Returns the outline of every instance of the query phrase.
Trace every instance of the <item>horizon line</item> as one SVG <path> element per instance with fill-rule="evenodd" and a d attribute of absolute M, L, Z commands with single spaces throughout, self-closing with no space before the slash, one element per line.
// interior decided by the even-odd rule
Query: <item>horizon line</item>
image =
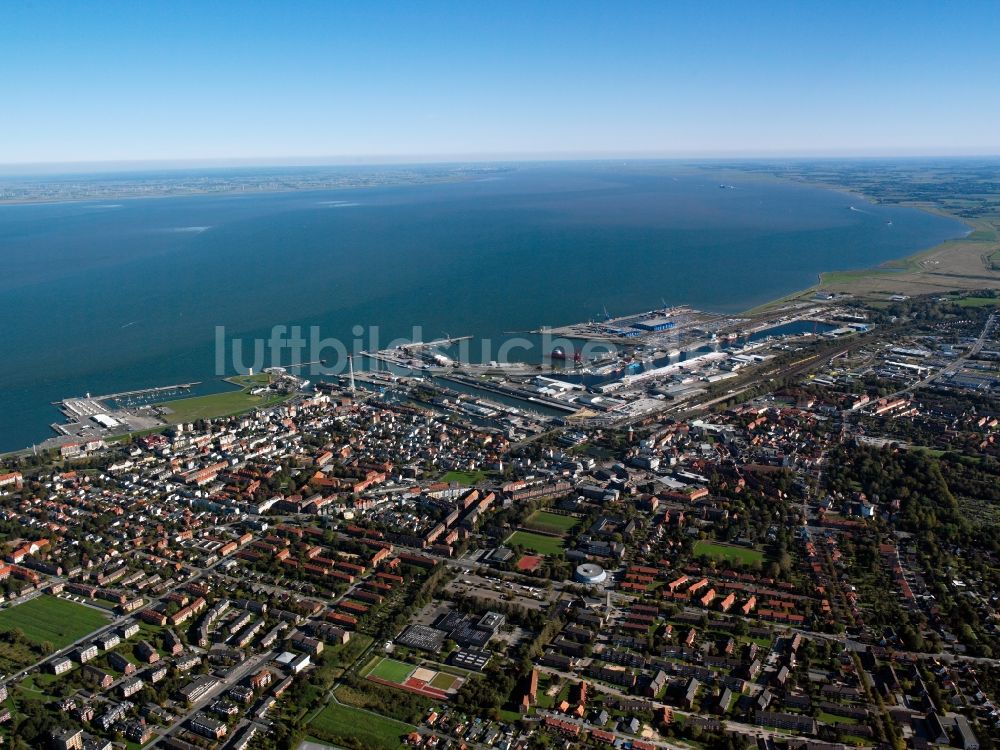
<path fill-rule="evenodd" d="M 750 151 L 728 150 L 675 152 L 635 151 L 492 152 L 473 152 L 444 154 L 377 154 L 310 156 L 304 155 L 229 157 L 194 157 L 4 162 L 0 163 L 0 174 L 15 176 L 23 174 L 55 174 L 93 170 L 109 172 L 157 168 L 172 169 L 238 167 L 332 167 L 355 166 L 414 166 L 419 165 L 594 161 L 629 159 L 640 161 L 718 161 L 729 160 L 762 161 L 774 159 L 801 160 L 887 159 L 1000 158 L 1000 147 L 977 149 L 950 149 L 902 150 L 875 149 L 777 150 Z"/>

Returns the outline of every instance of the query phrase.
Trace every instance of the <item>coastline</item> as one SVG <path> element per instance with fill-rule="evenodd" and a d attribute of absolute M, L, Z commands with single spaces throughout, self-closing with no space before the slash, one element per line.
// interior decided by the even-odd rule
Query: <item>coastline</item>
<path fill-rule="evenodd" d="M 945 241 L 902 257 L 885 261 L 873 267 L 843 271 L 820 272 L 816 283 L 731 315 L 752 317 L 764 315 L 782 306 L 805 302 L 807 297 L 822 289 L 835 288 L 839 292 L 855 295 L 862 299 L 876 299 L 891 292 L 885 291 L 875 294 L 849 289 L 858 282 L 875 280 L 880 284 L 893 279 L 898 280 L 908 275 L 918 275 L 926 272 L 921 263 L 957 246 L 961 249 L 993 247 L 996 243 L 968 240 L 969 234 L 986 227 L 986 223 L 957 216 L 936 205 L 895 202 L 891 204 L 879 203 L 857 190 L 801 180 L 792 177 L 752 173 L 755 178 L 781 183 L 803 184 L 837 192 L 877 205 L 895 205 L 908 208 L 917 208 L 931 214 L 955 220 L 968 229 L 965 236 Z M 264 190 L 253 193 L 257 195 L 299 192 L 307 193 L 328 188 L 291 188 L 287 190 Z M 135 197 L 191 197 L 195 195 L 222 195 L 221 191 L 178 195 L 142 196 Z M 991 288 L 991 283 L 986 283 L 979 277 L 975 277 L 979 289 Z M 463 181 L 461 179 L 427 180 L 420 184 Z M 14 454 L 32 450 L 30 446 L 10 451 Z M 993 288 L 1000 288 L 1000 273 L 998 273 Z M 82 199 L 78 201 L 58 201 L 68 203 L 89 201 L 94 199 Z M 631 314 L 638 314 L 644 311 L 636 308 Z M 370 185 L 344 189 L 361 189 Z M 413 183 L 394 183 L 400 186 Z M 937 268 L 939 274 L 944 266 Z"/>
<path fill-rule="evenodd" d="M 742 314 L 749 315 L 760 314 L 783 304 L 790 304 L 807 296 L 825 290 L 873 301 L 897 293 L 890 289 L 874 292 L 867 289 L 867 285 L 859 282 L 891 282 L 895 279 L 899 288 L 907 291 L 920 281 L 909 277 L 928 273 L 923 263 L 945 253 L 968 250 L 989 250 L 987 241 L 968 240 L 969 236 L 978 231 L 991 229 L 986 220 L 974 220 L 951 213 L 939 206 L 916 202 L 887 204 L 874 202 L 869 196 L 848 188 L 840 189 L 817 183 L 807 183 L 813 186 L 860 198 L 875 205 L 895 205 L 907 208 L 914 208 L 936 216 L 956 221 L 969 228 L 964 236 L 947 240 L 898 258 L 887 260 L 874 266 L 838 271 L 820 271 L 815 284 L 746 310 Z M 964 278 L 974 282 L 964 286 L 954 285 L 954 290 L 1000 289 L 1000 273 L 992 272 L 983 262 L 982 275 L 956 274 L 955 278 Z M 948 273 L 947 266 L 938 266 L 934 271 L 939 274 Z M 1000 251 L 1000 244 L 994 243 L 993 252 Z M 920 293 L 935 293 L 936 289 L 928 289 Z M 977 286 L 974 281 L 982 282 Z"/>
<path fill-rule="evenodd" d="M 224 189 L 193 189 L 182 191 L 163 190 L 146 192 L 132 191 L 117 193 L 112 192 L 95 195 L 83 195 L 76 197 L 42 197 L 0 198 L 0 206 L 34 206 L 67 205 L 114 201 L 132 201 L 153 199 L 211 197 L 231 197 L 239 195 L 284 195 L 294 193 L 325 192 L 458 183 L 473 180 L 481 176 L 475 174 L 449 173 L 420 178 L 414 173 L 414 179 L 403 178 L 378 180 L 361 180 L 354 184 L 311 184 L 299 186 L 278 187 L 273 185 L 261 186 L 252 186 L 236 184 Z M 4 183 L 0 177 L 0 188 Z"/>
<path fill-rule="evenodd" d="M 834 271 L 819 271 L 815 283 L 744 310 L 739 315 L 759 315 L 786 304 L 792 304 L 824 290 L 874 302 L 882 301 L 896 292 L 910 296 L 917 294 L 942 293 L 949 288 L 949 283 L 931 283 L 920 277 L 929 273 L 929 268 L 921 264 L 935 259 L 934 275 L 951 279 L 951 289 L 957 291 L 973 291 L 977 289 L 1000 289 L 1000 269 L 992 272 L 986 259 L 991 255 L 1000 255 L 1000 232 L 987 217 L 973 219 L 951 212 L 934 202 L 913 200 L 883 201 L 859 189 L 843 184 L 833 184 L 796 175 L 742 168 L 732 164 L 713 165 L 702 163 L 691 165 L 703 172 L 724 178 L 728 175 L 745 179 L 753 179 L 778 184 L 794 184 L 841 194 L 846 197 L 861 200 L 874 206 L 909 208 L 958 222 L 967 228 L 965 235 L 943 241 L 904 256 L 883 261 L 877 265 Z M 995 240 L 969 240 L 970 236 L 980 231 L 998 234 Z M 890 288 L 875 291 L 874 286 L 893 280 L 900 283 L 898 292 Z M 767 159 L 749 162 L 758 166 L 769 164 Z M 964 262 L 955 262 L 960 255 L 965 255 Z M 934 259 L 941 254 L 947 257 Z"/>

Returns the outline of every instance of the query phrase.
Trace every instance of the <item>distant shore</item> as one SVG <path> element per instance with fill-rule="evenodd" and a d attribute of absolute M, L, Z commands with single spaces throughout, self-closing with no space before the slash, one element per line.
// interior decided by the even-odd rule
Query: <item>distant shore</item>
<path fill-rule="evenodd" d="M 472 166 L 442 165 L 438 167 L 416 168 L 402 167 L 340 170 L 333 169 L 279 172 L 275 171 L 261 172 L 244 170 L 244 174 L 217 174 L 193 172 L 138 173 L 134 176 L 105 174 L 99 175 L 57 175 L 38 177 L 0 177 L 0 205 L 47 205 L 111 201 L 130 201 L 139 199 L 208 196 L 259 195 L 317 191 L 347 190 L 414 185 L 440 184 L 467 181 L 506 170 L 499 166 Z"/>
<path fill-rule="evenodd" d="M 891 203 L 880 202 L 872 196 L 851 187 L 779 176 L 769 176 L 776 181 L 797 183 L 832 191 L 863 200 L 873 205 L 890 205 L 915 209 L 963 224 L 967 229 L 965 236 L 944 241 L 905 256 L 885 261 L 874 266 L 838 271 L 820 271 L 815 284 L 748 309 L 743 314 L 758 314 L 781 305 L 791 303 L 822 291 L 855 296 L 869 301 L 896 294 L 911 296 L 930 293 L 943 293 L 948 286 L 947 282 L 933 284 L 921 279 L 928 271 L 927 261 L 938 260 L 933 270 L 937 277 L 954 279 L 953 291 L 973 291 L 979 289 L 1000 289 L 1000 272 L 992 271 L 984 260 L 990 255 L 1000 254 L 1000 244 L 995 240 L 969 240 L 976 232 L 995 232 L 988 219 L 972 219 L 958 215 L 936 204 L 918 201 Z M 884 282 L 887 288 L 879 292 L 872 289 Z"/>

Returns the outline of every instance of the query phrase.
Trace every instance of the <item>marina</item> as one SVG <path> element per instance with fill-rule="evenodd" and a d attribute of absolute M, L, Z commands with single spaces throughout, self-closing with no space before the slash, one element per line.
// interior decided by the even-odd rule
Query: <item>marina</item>
<path fill-rule="evenodd" d="M 169 385 L 130 390 L 95 396 L 88 393 L 83 397 L 71 397 L 55 403 L 67 421 L 51 424 L 53 431 L 57 433 L 56 443 L 62 443 L 67 438 L 83 440 L 99 440 L 112 435 L 154 428 L 162 423 L 152 403 L 162 401 L 166 398 L 187 395 L 202 382 L 200 380 Z"/>

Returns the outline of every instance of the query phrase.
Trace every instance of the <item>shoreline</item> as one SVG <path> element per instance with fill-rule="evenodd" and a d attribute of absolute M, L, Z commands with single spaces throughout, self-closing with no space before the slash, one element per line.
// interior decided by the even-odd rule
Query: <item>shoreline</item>
<path fill-rule="evenodd" d="M 876 266 L 840 271 L 819 271 L 816 283 L 736 313 L 717 313 L 707 308 L 703 311 L 716 315 L 727 315 L 735 317 L 752 317 L 762 315 L 782 305 L 791 305 L 824 288 L 831 274 L 856 275 L 860 278 L 885 277 L 914 270 L 919 273 L 919 261 L 935 255 L 955 244 L 960 243 L 979 228 L 968 219 L 953 214 L 936 205 L 904 202 L 890 203 L 877 202 L 867 195 L 852 188 L 835 186 L 771 174 L 749 174 L 738 170 L 730 170 L 735 174 L 750 176 L 780 183 L 792 183 L 841 193 L 847 196 L 859 198 L 874 206 L 895 206 L 918 209 L 927 213 L 956 221 L 967 228 L 965 235 L 944 241 L 905 256 L 884 261 Z M 173 195 L 169 194 L 134 196 L 124 198 L 88 198 L 47 201 L 0 201 L 0 205 L 44 205 L 82 203 L 104 200 L 133 200 L 145 198 L 194 197 L 211 195 L 228 196 L 244 193 L 245 191 L 209 191 Z M 321 192 L 337 190 L 358 190 L 379 187 L 374 185 L 251 191 L 255 195 Z M 400 182 L 390 185 L 394 187 L 463 182 L 459 179 L 428 180 L 420 183 Z M 1 452 L 0 457 L 8 457 L 32 452 L 33 445 Z M 867 296 L 863 293 L 843 292 L 862 300 Z M 626 315 L 637 315 L 646 311 L 638 309 Z M 696 166 L 699 171 L 710 172 L 702 166 Z M 1000 276 L 996 287 L 1000 289 Z M 987 284 L 978 288 L 991 288 Z M 132 433 L 123 433 L 116 438 Z"/>
<path fill-rule="evenodd" d="M 294 193 L 327 192 L 347 190 L 360 190 L 459 183 L 473 181 L 483 176 L 478 174 L 456 173 L 428 177 L 420 179 L 388 179 L 376 182 L 362 182 L 358 184 L 339 184 L 280 187 L 235 187 L 215 190 L 209 189 L 193 189 L 189 191 L 166 191 L 137 194 L 133 192 L 116 195 L 112 194 L 75 197 L 0 198 L 0 209 L 5 206 L 73 205 L 77 204 L 175 198 L 192 198 L 213 196 L 220 197 L 231 197 L 239 195 L 286 195 Z M 0 187 L 4 183 L 0 177 Z"/>
<path fill-rule="evenodd" d="M 936 205 L 916 202 L 881 203 L 873 201 L 870 196 L 850 188 L 839 188 L 823 184 L 778 177 L 773 179 L 784 182 L 788 181 L 828 190 L 863 199 L 870 204 L 878 206 L 893 206 L 916 209 L 938 217 L 953 220 L 965 226 L 967 230 L 963 236 L 946 240 L 904 256 L 884 261 L 876 265 L 838 271 L 820 271 L 814 284 L 743 311 L 745 315 L 759 314 L 780 304 L 790 304 L 803 297 L 820 291 L 828 285 L 838 284 L 830 277 L 836 274 L 855 276 L 855 280 L 875 278 L 890 280 L 894 274 L 904 274 L 908 272 L 920 273 L 919 262 L 949 249 L 956 244 L 967 240 L 970 235 L 983 228 L 967 218 L 956 215 Z M 866 293 L 846 291 L 841 293 L 864 298 L 870 296 Z M 848 285 L 851 281 L 845 280 L 838 283 Z M 1000 289 L 1000 277 L 995 287 Z M 984 284 L 983 289 L 992 288 Z"/>
<path fill-rule="evenodd" d="M 205 191 L 196 191 L 181 193 L 160 193 L 156 194 L 48 199 L 0 199 L 0 210 L 5 207 L 76 205 L 80 204 L 135 201 L 157 199 L 216 197 L 283 195 L 295 193 L 326 192 L 417 186 L 458 183 L 468 181 L 464 179 L 443 179 L 418 182 L 388 182 L 375 185 L 347 185 L 319 187 L 277 189 L 269 188 L 265 189 Z"/>

